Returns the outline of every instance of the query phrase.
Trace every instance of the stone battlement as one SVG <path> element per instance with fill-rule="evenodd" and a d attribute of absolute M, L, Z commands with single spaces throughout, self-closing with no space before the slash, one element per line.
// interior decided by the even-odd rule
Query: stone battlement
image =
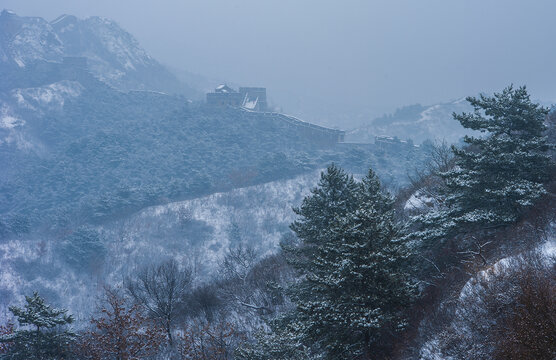
<path fill-rule="evenodd" d="M 331 145 L 343 142 L 345 137 L 345 131 L 328 128 L 310 123 L 304 121 L 289 115 L 287 115 L 275 112 L 258 112 L 250 111 L 246 109 L 242 109 L 245 116 L 256 116 L 260 119 L 262 117 L 271 120 L 277 120 L 297 129 L 299 133 L 305 134 L 311 137 L 314 141 L 323 145 Z"/>

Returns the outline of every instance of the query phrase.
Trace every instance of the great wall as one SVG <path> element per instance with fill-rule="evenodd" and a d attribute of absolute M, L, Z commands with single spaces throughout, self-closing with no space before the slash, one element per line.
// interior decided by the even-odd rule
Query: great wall
<path fill-rule="evenodd" d="M 343 143 L 345 138 L 345 131 L 325 127 L 317 125 L 304 121 L 292 116 L 268 110 L 266 95 L 266 88 L 242 87 L 237 91 L 226 85 L 221 85 L 216 88 L 214 92 L 207 93 L 207 105 L 214 108 L 230 107 L 237 108 L 242 111 L 243 116 L 250 117 L 256 117 L 260 119 L 267 119 L 273 121 L 280 121 L 288 125 L 297 129 L 301 134 L 309 136 L 315 142 L 324 145 L 333 145 L 339 143 Z"/>

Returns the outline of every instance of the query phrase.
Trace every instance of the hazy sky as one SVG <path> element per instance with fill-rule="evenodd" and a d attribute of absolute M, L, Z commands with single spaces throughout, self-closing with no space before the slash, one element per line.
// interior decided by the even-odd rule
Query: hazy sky
<path fill-rule="evenodd" d="M 497 91 L 511 83 L 527 85 L 534 98 L 556 103 L 556 1 L 552 0 L 335 0 L 154 0 L 1 0 L 0 6 L 14 10 L 20 15 L 44 17 L 50 21 L 64 12 L 82 17 L 97 15 L 112 18 L 134 35 L 149 52 L 163 63 L 192 72 L 243 85 L 266 86 L 271 100 L 288 112 L 325 124 L 347 127 L 407 104 L 433 104 L 483 92 Z"/>

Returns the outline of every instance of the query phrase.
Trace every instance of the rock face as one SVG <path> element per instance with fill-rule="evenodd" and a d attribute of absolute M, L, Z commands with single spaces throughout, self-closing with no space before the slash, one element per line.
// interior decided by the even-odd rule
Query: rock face
<path fill-rule="evenodd" d="M 0 14 L 0 59 L 3 65 L 9 65 L 13 66 L 24 67 L 28 64 L 37 60 L 61 61 L 64 55 L 63 50 L 63 45 L 51 26 L 46 20 L 36 17 L 20 17 L 8 10 L 3 10 Z"/>
<path fill-rule="evenodd" d="M 38 17 L 21 17 L 11 11 L 3 10 L 0 14 L 0 68 L 24 68 L 38 61 L 61 62 L 68 57 L 83 57 L 87 59 L 88 68 L 95 77 L 111 86 L 121 90 L 150 90 L 181 94 L 191 98 L 199 98 L 202 94 L 182 83 L 170 72 L 147 53 L 132 35 L 125 31 L 114 21 L 99 17 L 80 19 L 70 15 L 63 15 L 51 22 Z"/>

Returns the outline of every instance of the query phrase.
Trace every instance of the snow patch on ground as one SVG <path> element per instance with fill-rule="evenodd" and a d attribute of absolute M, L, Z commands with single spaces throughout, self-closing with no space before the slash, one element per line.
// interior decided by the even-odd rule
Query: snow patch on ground
<path fill-rule="evenodd" d="M 42 152 L 43 148 L 36 140 L 31 140 L 24 126 L 27 122 L 22 118 L 29 115 L 29 110 L 33 111 L 37 117 L 49 111 L 61 111 L 65 103 L 68 99 L 74 98 L 80 96 L 84 88 L 81 84 L 75 81 L 64 80 L 40 87 L 35 88 L 15 89 L 9 93 L 9 97 L 5 100 L 0 100 L 0 143 L 15 144 L 18 149 L 27 151 L 31 150 L 38 153 Z M 31 121 L 28 117 L 27 120 Z"/>
<path fill-rule="evenodd" d="M 415 123 L 419 123 L 423 122 L 432 121 L 434 118 L 434 116 L 433 116 L 435 112 L 436 111 L 442 107 L 439 105 L 434 105 L 421 112 L 420 117 Z"/>
<path fill-rule="evenodd" d="M 75 28 L 75 24 L 71 23 L 73 24 L 70 24 L 66 26 L 59 30 L 60 33 L 62 33 L 66 32 L 71 31 Z"/>
<path fill-rule="evenodd" d="M 9 115 L 5 114 L 3 109 L 2 113 L 0 115 L 0 129 L 12 129 L 18 126 L 22 126 L 25 122 L 22 120 L 16 117 Z"/>
<path fill-rule="evenodd" d="M 13 110 L 4 103 L 0 109 L 0 144 L 14 144 L 19 150 L 28 151 L 35 151 L 37 152 L 41 150 L 41 146 L 36 145 L 28 139 L 22 130 L 24 129 L 25 121 L 14 114 Z"/>
<path fill-rule="evenodd" d="M 152 59 L 145 50 L 141 48 L 138 42 L 130 34 L 123 30 L 113 21 L 105 18 L 97 17 L 92 17 L 84 20 L 95 28 L 95 32 L 99 39 L 107 50 L 115 56 L 120 64 L 126 69 L 135 70 L 137 65 L 147 65 L 151 63 Z"/>
<path fill-rule="evenodd" d="M 459 295 L 459 300 L 464 300 L 468 295 L 473 293 L 473 288 L 477 283 L 477 279 L 489 280 L 495 275 L 499 273 L 513 264 L 516 257 L 512 256 L 513 257 L 507 257 L 500 260 L 488 268 L 479 272 L 464 285 Z M 556 237 L 552 237 L 538 247 L 535 251 L 538 251 L 546 261 L 553 262 L 556 255 Z"/>
<path fill-rule="evenodd" d="M 22 68 L 25 67 L 25 63 L 19 58 L 18 57 L 14 57 L 14 60 L 18 66 Z"/>
<path fill-rule="evenodd" d="M 427 195 L 423 194 L 420 191 L 416 191 L 406 202 L 404 206 L 404 210 L 420 210 L 433 207 L 435 203 L 435 199 Z"/>
<path fill-rule="evenodd" d="M 13 59 L 19 67 L 25 67 L 25 63 L 29 63 L 38 60 L 47 60 L 60 59 L 63 53 L 62 44 L 50 25 L 45 20 L 38 18 L 27 18 L 25 22 L 21 24 L 21 27 L 11 42 L 11 46 L 14 50 Z"/>
<path fill-rule="evenodd" d="M 52 108 L 53 107 L 60 109 L 64 106 L 65 101 L 69 98 L 74 98 L 80 96 L 84 88 L 80 83 L 75 81 L 64 80 L 45 86 L 36 88 L 18 89 L 13 91 L 13 96 L 21 106 L 27 107 L 32 109 L 36 106 Z"/>
<path fill-rule="evenodd" d="M 32 144 L 28 141 L 24 137 L 19 130 L 25 123 L 25 121 L 19 118 L 14 114 L 12 109 L 4 103 L 0 109 L 0 145 L 4 143 L 9 144 L 14 143 L 20 149 L 28 149 L 32 148 Z"/>

